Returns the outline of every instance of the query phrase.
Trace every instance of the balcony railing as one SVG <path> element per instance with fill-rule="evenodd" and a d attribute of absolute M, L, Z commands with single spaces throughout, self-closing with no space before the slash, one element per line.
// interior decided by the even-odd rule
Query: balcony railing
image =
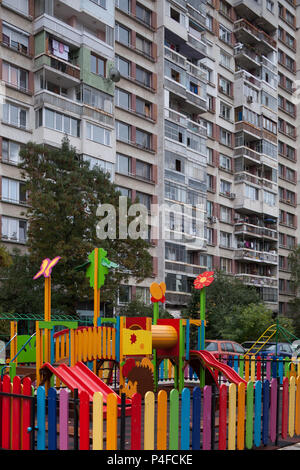
<path fill-rule="evenodd" d="M 236 274 L 236 277 L 242 280 L 245 284 L 252 285 L 258 287 L 278 287 L 278 280 L 274 277 L 263 276 L 255 275 L 244 273 L 238 273 L 240 274 Z"/>
<path fill-rule="evenodd" d="M 278 232 L 275 230 L 264 227 L 262 227 L 247 223 L 243 222 L 237 222 L 234 227 L 235 234 L 240 233 L 244 233 L 258 236 L 259 237 L 265 237 L 270 238 L 274 240 L 278 240 Z"/>
<path fill-rule="evenodd" d="M 276 183 L 264 178 L 258 177 L 247 172 L 241 172 L 236 174 L 235 173 L 234 179 L 235 183 L 243 182 L 247 182 L 261 186 L 265 187 L 274 191 L 277 191 L 277 183 Z"/>
<path fill-rule="evenodd" d="M 234 156 L 237 157 L 245 156 L 257 161 L 258 162 L 260 162 L 261 156 L 259 153 L 245 146 L 241 146 L 234 149 Z"/>
<path fill-rule="evenodd" d="M 245 248 L 238 248 L 235 252 L 235 259 L 253 260 L 253 261 L 273 264 L 277 264 L 278 262 L 278 255 L 273 253 L 261 251 L 253 250 Z"/>
<path fill-rule="evenodd" d="M 245 19 L 241 19 L 237 21 L 236 21 L 234 25 L 234 32 L 236 32 L 240 30 L 240 29 L 244 29 L 253 35 L 260 41 L 264 41 L 273 48 L 276 48 L 276 42 L 273 38 L 263 31 L 257 28 Z"/>

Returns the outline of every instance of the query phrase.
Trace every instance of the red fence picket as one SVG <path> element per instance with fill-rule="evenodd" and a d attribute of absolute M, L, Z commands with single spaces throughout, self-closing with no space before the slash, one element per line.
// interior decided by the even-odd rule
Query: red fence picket
<path fill-rule="evenodd" d="M 29 430 L 31 423 L 31 400 L 23 398 L 22 403 L 22 450 L 31 450 L 31 436 Z M 28 376 L 23 379 L 23 396 L 32 396 L 32 389 L 31 380 Z"/>
<path fill-rule="evenodd" d="M 12 402 L 12 450 L 21 450 L 21 398 L 17 397 L 13 397 Z M 21 380 L 19 376 L 15 376 L 13 380 L 13 386 L 12 393 L 17 395 L 21 395 Z"/>
<path fill-rule="evenodd" d="M 287 438 L 288 430 L 288 411 L 289 391 L 289 380 L 286 376 L 283 380 L 282 393 L 282 438 L 285 439 Z"/>
<path fill-rule="evenodd" d="M 11 427 L 11 399 L 7 396 L 3 396 L 2 401 L 2 449 L 10 449 Z M 3 378 L 2 387 L 2 393 L 11 393 L 11 381 L 9 376 L 5 375 Z"/>
<path fill-rule="evenodd" d="M 139 394 L 134 394 L 132 398 L 131 424 L 131 450 L 141 450 L 141 395 Z"/>
<path fill-rule="evenodd" d="M 80 424 L 80 439 L 79 446 L 80 450 L 89 450 L 89 396 L 87 392 L 86 391 L 82 391 L 79 396 L 80 402 L 79 416 Z"/>

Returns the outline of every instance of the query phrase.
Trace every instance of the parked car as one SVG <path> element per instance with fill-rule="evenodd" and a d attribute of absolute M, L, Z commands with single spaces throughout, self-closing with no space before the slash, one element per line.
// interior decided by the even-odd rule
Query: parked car
<path fill-rule="evenodd" d="M 292 357 L 296 355 L 290 343 L 282 342 L 278 342 L 276 351 L 276 342 L 267 342 L 260 350 L 260 347 L 257 343 L 257 347 L 250 352 L 250 355 L 256 355 L 264 357 L 270 355 L 274 355 L 286 357 Z M 242 345 L 247 353 L 255 343 L 254 341 L 243 342 Z"/>
<path fill-rule="evenodd" d="M 246 351 L 245 350 L 240 344 L 233 341 L 227 340 L 206 340 L 205 343 L 205 349 L 213 354 L 218 355 L 216 354 L 237 355 L 244 355 Z"/>

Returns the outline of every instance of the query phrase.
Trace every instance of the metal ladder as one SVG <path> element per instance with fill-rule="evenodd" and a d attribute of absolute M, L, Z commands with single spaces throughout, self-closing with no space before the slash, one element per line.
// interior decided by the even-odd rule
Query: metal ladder
<path fill-rule="evenodd" d="M 251 347 L 246 353 L 245 356 L 249 356 L 255 354 L 261 350 L 276 333 L 277 329 L 277 324 L 274 324 L 269 327 L 265 331 Z"/>

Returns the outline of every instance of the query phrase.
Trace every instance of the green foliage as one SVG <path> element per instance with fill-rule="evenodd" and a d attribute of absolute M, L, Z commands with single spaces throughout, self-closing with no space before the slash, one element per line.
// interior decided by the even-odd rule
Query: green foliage
<path fill-rule="evenodd" d="M 295 329 L 295 335 L 300 339 L 300 298 L 299 294 L 300 280 L 300 245 L 299 245 L 293 249 L 288 257 L 289 267 L 291 271 L 291 276 L 290 278 L 292 282 L 295 292 L 295 296 L 289 303 L 289 311 L 288 316 L 293 322 Z"/>
<path fill-rule="evenodd" d="M 249 340 L 256 340 L 268 326 L 272 325 L 272 312 L 263 305 L 255 288 L 246 285 L 236 278 L 225 274 L 216 270 L 213 283 L 206 289 L 206 319 L 208 323 L 206 329 L 206 338 L 211 339 L 231 339 L 239 342 Z M 200 318 L 200 295 L 199 290 L 194 289 L 189 304 L 183 313 L 184 318 Z"/>
<path fill-rule="evenodd" d="M 125 306 L 121 309 L 120 314 L 121 316 L 140 317 L 153 317 L 153 305 L 151 304 L 147 304 L 142 301 L 138 299 L 130 302 Z M 159 318 L 173 318 L 172 316 L 166 309 L 162 308 L 161 304 L 160 303 L 159 310 Z"/>
<path fill-rule="evenodd" d="M 76 267 L 87 261 L 89 253 L 96 247 L 101 247 L 107 251 L 110 260 L 120 265 L 121 269 L 111 270 L 107 276 L 105 285 L 101 291 L 101 301 L 114 303 L 119 284 L 132 276 L 140 281 L 152 273 L 152 261 L 148 249 L 149 245 L 145 240 L 118 239 L 119 215 L 119 193 L 107 174 L 98 167 L 91 169 L 88 162 L 83 161 L 69 144 L 69 140 L 63 139 L 61 148 L 55 149 L 32 143 L 26 144 L 20 153 L 22 158 L 21 168 L 26 179 L 26 185 L 29 196 L 29 208 L 26 214 L 29 218 L 28 239 L 29 259 L 32 267 L 31 276 L 35 274 L 44 258 L 52 259 L 56 256 L 61 256 L 61 259 L 53 271 L 52 280 L 53 301 L 59 304 L 60 312 L 73 313 L 80 301 L 92 299 L 93 295 L 84 271 L 74 271 Z M 115 207 L 117 218 L 116 224 L 117 230 L 116 239 L 100 240 L 97 236 L 96 228 L 99 221 L 97 214 L 98 205 L 108 203 Z"/>
<path fill-rule="evenodd" d="M 12 260 L 11 256 L 8 252 L 6 248 L 3 244 L 0 244 L 0 267 L 7 267 L 11 265 L 12 264 Z"/>

